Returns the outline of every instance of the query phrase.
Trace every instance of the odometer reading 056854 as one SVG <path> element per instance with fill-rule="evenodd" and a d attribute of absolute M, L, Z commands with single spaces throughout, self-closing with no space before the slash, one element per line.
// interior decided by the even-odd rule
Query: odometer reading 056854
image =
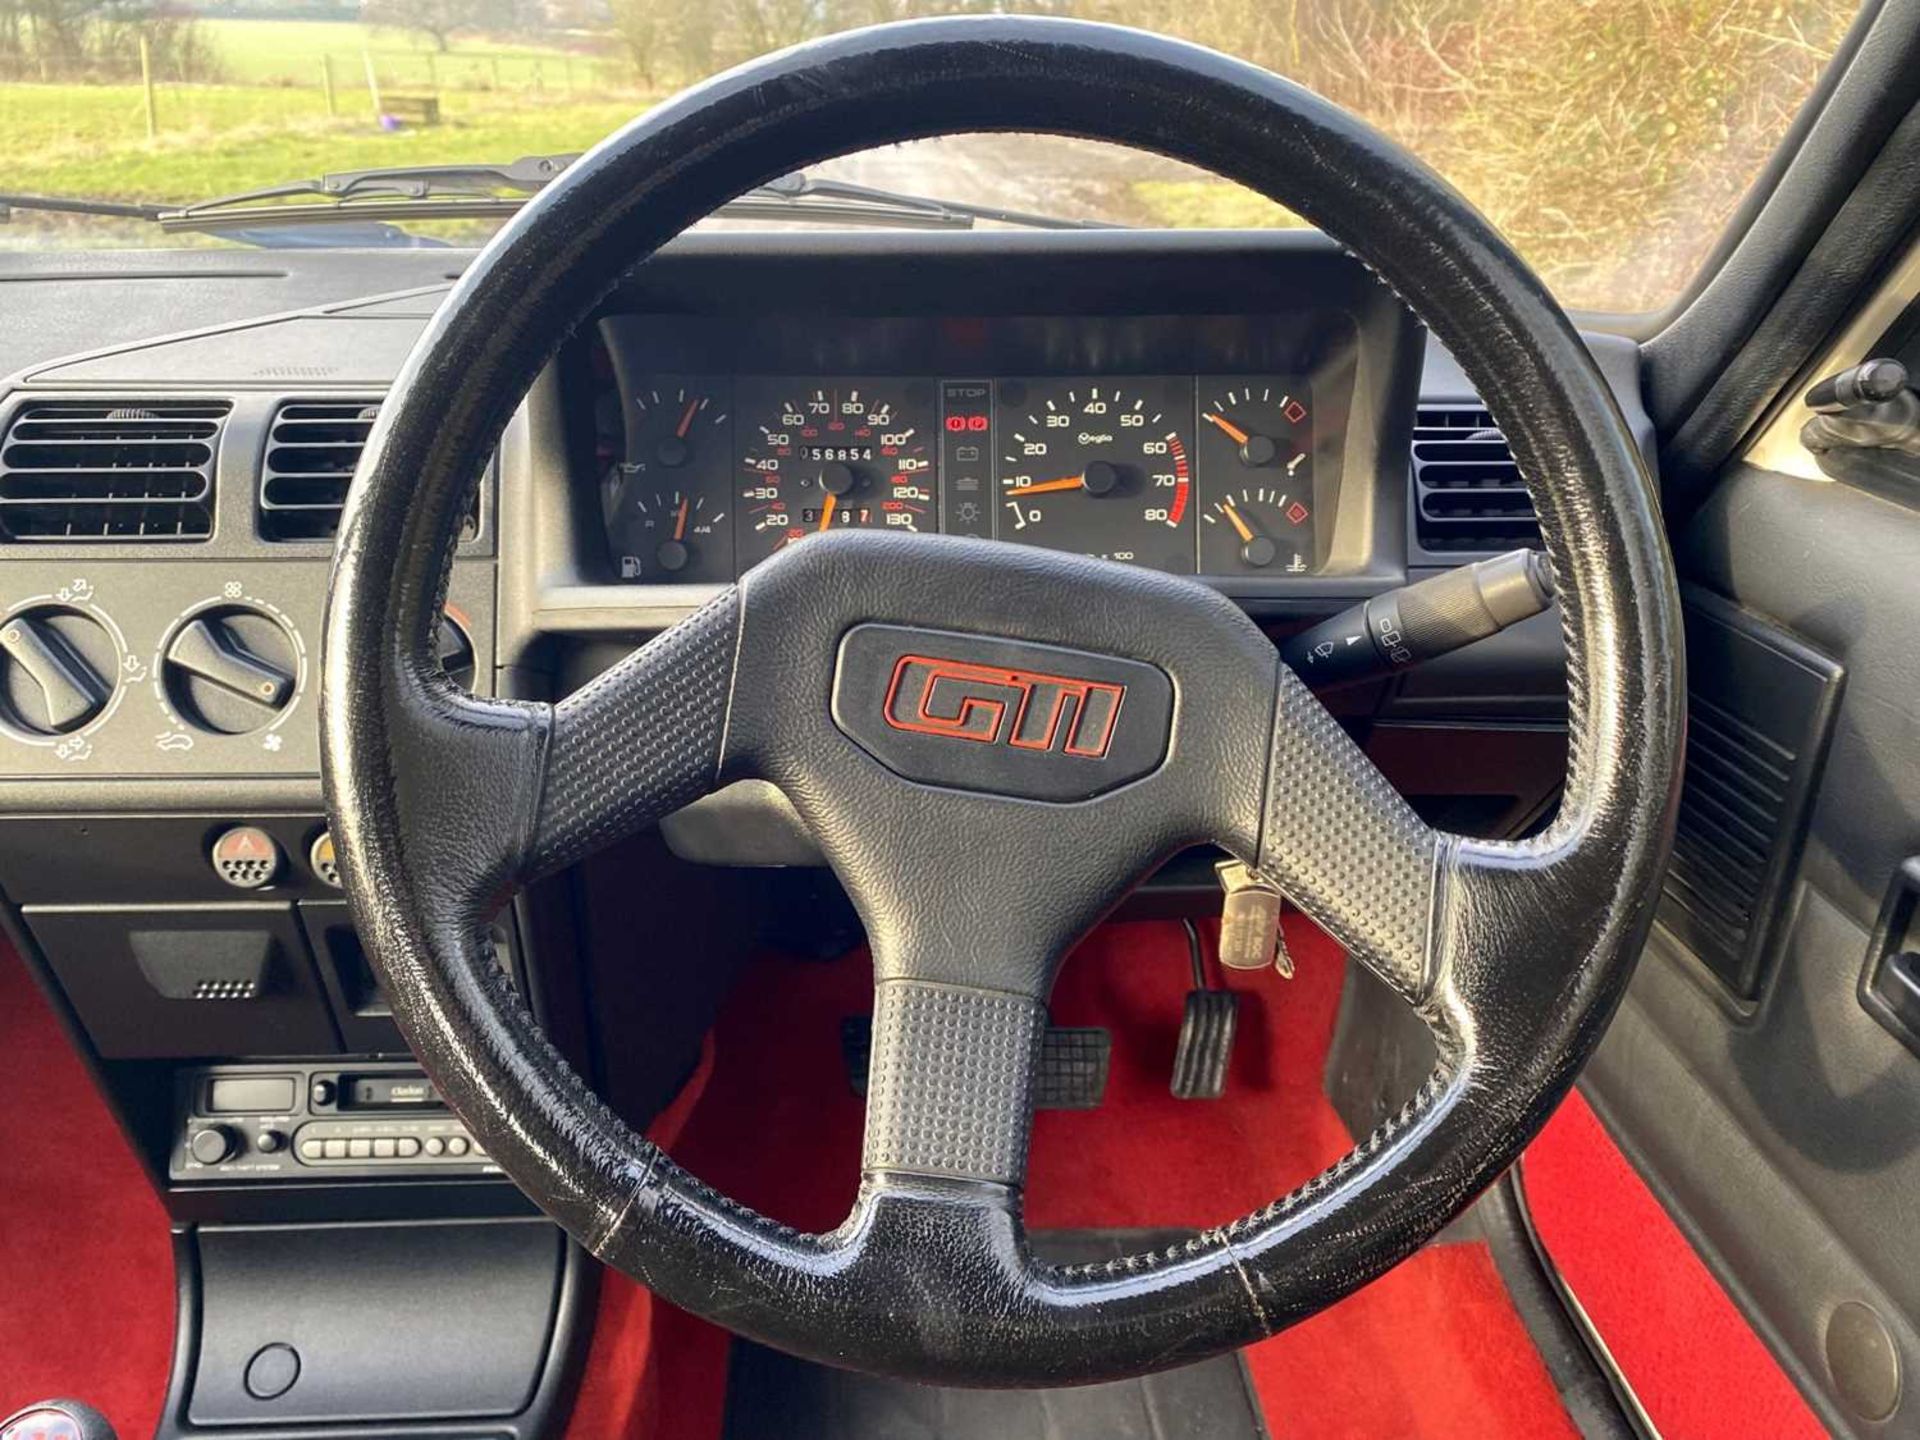
<path fill-rule="evenodd" d="M 828 381 L 742 380 L 736 385 L 737 433 L 741 439 L 736 537 L 742 569 L 794 541 L 839 529 L 871 528 L 925 531 L 936 530 L 934 453 L 935 403 L 930 381 Z"/>
<path fill-rule="evenodd" d="M 1193 381 L 1189 378 L 1128 378 L 1115 380 L 1001 381 L 997 388 L 999 497 L 998 538 L 1180 573 L 1194 573 L 1195 557 L 1191 510 Z"/>

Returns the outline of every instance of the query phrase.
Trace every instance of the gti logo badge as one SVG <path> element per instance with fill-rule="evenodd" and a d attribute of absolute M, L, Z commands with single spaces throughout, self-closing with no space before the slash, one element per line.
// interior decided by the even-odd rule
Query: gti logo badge
<path fill-rule="evenodd" d="M 1021 750 L 1050 751 L 1097 759 L 1107 755 L 1126 690 L 1125 684 L 910 654 L 901 656 L 894 667 L 884 706 L 885 721 L 895 729 L 985 744 L 1007 745 Z"/>
<path fill-rule="evenodd" d="M 912 782 L 1058 804 L 1083 801 L 1136 781 L 1162 765 L 1173 736 L 1174 691 L 1169 676 L 1157 666 L 1138 660 L 1028 641 L 880 623 L 853 626 L 841 639 L 830 709 L 835 726 L 881 765 Z"/>

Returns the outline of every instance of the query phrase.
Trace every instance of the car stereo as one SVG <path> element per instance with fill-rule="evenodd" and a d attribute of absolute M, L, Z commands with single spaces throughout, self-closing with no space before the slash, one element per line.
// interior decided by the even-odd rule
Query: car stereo
<path fill-rule="evenodd" d="M 205 1182 L 495 1175 L 502 1173 L 417 1066 L 403 1065 L 228 1065 L 188 1069 L 177 1079 L 175 1143 L 169 1159 L 169 1176 L 177 1182 Z"/>

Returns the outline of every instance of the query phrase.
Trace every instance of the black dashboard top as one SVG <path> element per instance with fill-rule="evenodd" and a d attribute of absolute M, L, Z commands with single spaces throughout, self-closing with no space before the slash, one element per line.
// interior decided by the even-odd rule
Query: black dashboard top
<path fill-rule="evenodd" d="M 882 524 L 1053 545 L 1198 576 L 1263 615 L 1320 615 L 1468 554 L 1427 548 L 1408 467 L 1420 406 L 1453 406 L 1461 423 L 1490 426 L 1458 372 L 1371 272 L 1318 233 L 1115 233 L 716 232 L 688 235 L 631 272 L 505 424 L 452 584 L 475 685 L 568 688 L 589 676 L 599 654 L 683 616 L 760 555 L 824 527 Z M 0 774 L 170 806 L 220 783 L 294 801 L 317 794 L 311 660 L 327 578 L 329 519 L 386 386 L 467 256 L 449 251 L 312 255 L 0 256 L 0 286 L 29 301 L 0 319 L 0 499 L 45 500 L 44 452 L 22 424 L 95 415 L 153 428 L 186 407 L 216 414 L 193 476 L 170 476 L 205 513 L 170 533 L 145 516 L 83 536 L 36 512 L 0 550 L 6 618 L 22 617 L 84 683 L 54 707 L 18 658 L 0 661 L 0 725 L 22 743 L 0 744 Z M 1588 339 L 1641 430 L 1632 342 L 1596 335 Z M 227 692 L 247 672 L 231 651 L 264 663 L 274 703 L 249 709 Z M 1497 430 L 1455 436 L 1480 442 L 1499 470 Z"/>

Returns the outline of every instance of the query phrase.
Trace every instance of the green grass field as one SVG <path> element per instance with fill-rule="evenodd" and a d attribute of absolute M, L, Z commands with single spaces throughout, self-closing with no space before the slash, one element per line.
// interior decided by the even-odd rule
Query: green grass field
<path fill-rule="evenodd" d="M 639 98 L 535 102 L 491 96 L 446 97 L 442 126 L 385 133 L 374 124 L 363 93 L 354 113 L 330 120 L 318 93 L 230 87 L 163 87 L 159 99 L 162 132 L 156 141 L 145 140 L 140 87 L 0 86 L 0 127 L 18 146 L 7 184 L 27 193 L 87 195 L 148 200 L 187 200 L 335 170 L 480 158 L 510 160 L 523 155 L 585 149 L 645 107 Z"/>
<path fill-rule="evenodd" d="M 351 23 L 259 20 L 208 20 L 200 23 L 220 59 L 225 83 L 246 86 L 316 87 L 322 56 L 330 60 L 343 86 L 362 84 L 363 52 L 372 51 L 384 83 L 423 88 L 436 78 L 443 88 L 468 89 L 501 88 L 528 89 L 537 82 L 549 92 L 564 93 L 570 84 L 583 89 L 606 85 L 620 73 L 621 61 L 560 48 L 467 37 L 455 37 L 449 53 L 436 54 L 429 40 L 412 33 Z"/>
<path fill-rule="evenodd" d="M 647 97 L 629 87 L 620 62 L 517 45 L 461 40 L 444 56 L 397 33 L 350 24 L 210 20 L 205 26 L 219 56 L 221 84 L 202 86 L 162 81 L 156 86 L 157 138 L 147 137 L 143 91 L 139 85 L 0 83 L 0 132 L 10 140 L 6 187 L 24 192 L 167 201 L 192 199 L 340 169 L 478 158 L 510 160 L 523 155 L 584 149 L 645 108 Z M 383 96 L 438 94 L 443 124 L 388 132 L 378 126 L 365 71 L 368 52 Z M 321 70 L 321 56 L 332 59 L 335 114 L 330 115 Z"/>

